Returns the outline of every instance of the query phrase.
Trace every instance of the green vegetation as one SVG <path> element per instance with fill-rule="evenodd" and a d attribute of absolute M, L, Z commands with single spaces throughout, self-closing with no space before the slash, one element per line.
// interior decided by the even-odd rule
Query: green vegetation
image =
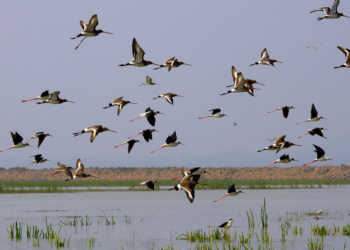
<path fill-rule="evenodd" d="M 253 212 L 250 207 L 250 213 L 247 212 L 249 211 L 246 211 L 248 220 L 248 226 L 249 228 L 253 228 L 254 230 L 255 225 L 255 221 Z"/>
<path fill-rule="evenodd" d="M 321 242 L 318 241 L 318 239 L 315 241 L 314 242 L 311 236 L 309 240 L 308 238 L 308 249 L 311 250 L 322 250 L 324 249 L 323 238 L 323 236 Z"/>
<path fill-rule="evenodd" d="M 89 191 L 113 191 L 117 190 L 122 191 L 117 187 L 130 187 L 122 190 L 129 191 L 151 191 L 145 187 L 133 188 L 129 188 L 137 184 L 144 180 L 82 180 L 76 181 L 46 180 L 20 181 L 16 181 L 0 180 L 0 193 L 31 193 L 36 192 L 40 193 L 55 192 L 66 192 Z M 202 180 L 200 182 L 207 185 L 199 185 L 195 188 L 200 190 L 211 189 L 226 189 L 234 183 L 235 183 L 237 189 L 288 189 L 311 188 L 322 188 L 323 184 L 330 187 L 346 185 L 350 184 L 350 179 L 328 180 L 319 179 L 315 180 L 226 180 Z M 180 181 L 164 180 L 159 180 L 162 186 L 172 186 Z M 78 188 L 81 187 L 81 190 L 74 189 L 72 190 L 69 188 Z M 158 186 L 155 190 L 159 190 Z"/>
<path fill-rule="evenodd" d="M 9 238 L 12 239 L 21 240 L 22 238 L 22 232 L 23 226 L 23 222 L 19 222 L 19 224 L 16 219 L 16 222 L 11 225 L 10 226 L 10 230 L 6 229 L 8 233 Z"/>
<path fill-rule="evenodd" d="M 266 202 L 264 197 L 264 203 L 261 209 L 261 220 L 262 226 L 263 228 L 267 228 L 268 224 L 268 216 L 266 212 Z"/>
<path fill-rule="evenodd" d="M 222 240 L 226 242 L 231 242 L 231 236 L 228 232 L 228 230 L 220 230 L 216 228 L 215 228 L 207 233 L 200 229 L 193 231 L 188 231 L 184 234 L 180 234 L 176 239 L 185 240 L 192 242 L 201 242 L 199 243 L 207 242 L 211 242 L 219 240 Z M 242 232 L 242 237 L 244 237 L 243 234 Z"/>

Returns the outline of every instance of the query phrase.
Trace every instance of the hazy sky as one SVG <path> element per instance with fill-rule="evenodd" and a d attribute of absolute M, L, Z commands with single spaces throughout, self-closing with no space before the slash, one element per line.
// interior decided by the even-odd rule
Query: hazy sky
<path fill-rule="evenodd" d="M 316 144 L 326 150 L 326 156 L 336 159 L 331 164 L 348 164 L 349 136 L 349 81 L 350 69 L 332 69 L 345 62 L 345 56 L 336 46 L 350 47 L 349 35 L 346 31 L 350 26 L 350 19 L 327 20 L 317 21 L 317 17 L 324 15 L 320 12 L 309 14 L 313 9 L 334 4 L 332 0 L 294 1 L 275 1 L 102 1 L 4 1 L 0 10 L 2 27 L 0 68 L 1 72 L 0 101 L 1 126 L 0 137 L 0 151 L 13 145 L 9 131 L 17 131 L 26 141 L 37 132 L 42 131 L 56 136 L 47 138 L 38 150 L 37 139 L 31 141 L 32 148 L 13 149 L 0 154 L 0 167 L 26 166 L 33 159 L 28 156 L 40 153 L 52 162 L 34 165 L 30 168 L 56 167 L 56 161 L 73 166 L 79 157 L 86 166 L 190 166 L 266 166 L 281 155 L 274 152 L 255 152 L 270 144 L 266 139 L 286 134 L 289 141 L 303 145 L 281 151 L 298 160 L 300 165 L 316 158 L 312 144 Z M 170 73 L 165 69 L 153 70 L 153 66 L 142 67 L 118 67 L 132 60 L 131 43 L 134 36 L 146 53 L 145 59 L 161 64 L 175 55 L 179 60 L 192 65 L 173 69 Z M 165 114 L 156 116 L 156 128 L 161 133 L 154 133 L 154 139 L 147 144 L 141 136 L 134 138 L 143 141 L 135 146 L 128 156 L 127 146 L 113 148 L 139 131 L 151 128 L 145 117 L 129 124 L 130 119 L 138 117 L 148 106 Z M 255 97 L 242 93 L 220 96 L 232 82 L 231 71 L 232 64 L 247 78 L 256 80 L 266 85 L 255 91 Z M 87 23 L 93 14 L 97 14 L 99 19 L 98 28 L 115 34 L 101 34 L 97 37 L 87 38 L 76 51 L 74 49 L 81 39 L 69 40 L 81 32 L 80 19 Z M 60 97 L 77 102 L 58 105 L 38 105 L 34 102 L 21 103 L 21 100 L 33 98 L 45 91 L 61 91 Z M 116 130 L 117 134 L 108 132 L 100 133 L 94 142 L 90 144 L 90 133 L 73 138 L 72 133 L 97 124 Z M 271 57 L 285 63 L 274 66 L 248 66 L 260 59 L 260 53 L 266 47 Z M 104 110 L 105 106 L 119 96 L 138 104 L 126 106 L 117 117 L 117 107 Z M 149 153 L 159 147 L 176 130 L 179 141 L 185 144 L 174 148 L 165 148 L 153 154 Z M 319 115 L 328 118 L 316 123 L 294 124 L 309 119 L 312 102 L 316 105 Z M 327 139 L 310 135 L 296 139 L 312 127 L 325 127 Z M 152 100 L 156 96 L 168 92 L 177 93 L 185 98 L 175 98 L 173 107 L 163 99 Z M 221 108 L 223 113 L 230 116 L 220 119 L 197 119 L 209 114 L 208 109 Z M 284 105 L 292 105 L 298 108 L 291 110 L 288 119 L 283 118 L 281 112 L 266 113 Z M 350 2 L 342 1 L 337 10 L 350 16 Z M 148 75 L 161 86 L 140 86 Z M 322 42 L 316 51 L 305 47 Z"/>

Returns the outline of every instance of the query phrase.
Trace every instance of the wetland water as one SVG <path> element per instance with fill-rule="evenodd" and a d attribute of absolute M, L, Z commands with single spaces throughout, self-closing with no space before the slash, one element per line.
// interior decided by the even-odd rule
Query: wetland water
<path fill-rule="evenodd" d="M 1 249 L 33 249 L 33 239 L 26 240 L 26 224 L 37 225 L 40 229 L 45 227 L 45 215 L 48 222 L 53 224 L 53 229 L 58 230 L 60 221 L 73 220 L 70 216 L 81 216 L 85 219 L 86 213 L 92 225 L 86 226 L 62 226 L 60 233 L 61 238 L 70 238 L 70 249 L 154 249 L 168 248 L 168 243 L 173 244 L 173 249 L 196 249 L 196 244 L 183 240 L 176 240 L 176 237 L 188 230 L 196 230 L 200 228 L 207 232 L 214 229 L 207 226 L 217 226 L 232 218 L 234 223 L 230 230 L 230 234 L 243 234 L 246 238 L 249 233 L 246 211 L 251 208 L 255 217 L 255 227 L 251 242 L 252 249 L 258 249 L 258 241 L 255 232 L 261 241 L 260 211 L 265 196 L 268 218 L 268 231 L 275 249 L 308 249 L 307 243 L 310 238 L 321 240 L 321 237 L 312 235 L 310 225 L 325 225 L 333 229 L 333 223 L 341 228 L 345 224 L 350 223 L 350 185 L 336 188 L 308 189 L 283 189 L 243 190 L 246 194 L 241 194 L 236 197 L 227 197 L 215 203 L 212 202 L 221 197 L 227 190 L 198 190 L 193 205 L 188 201 L 184 191 L 131 191 L 117 191 L 61 193 L 36 193 L 14 194 L 1 194 L 0 240 Z M 338 234 L 324 237 L 324 249 L 344 249 L 344 243 L 347 242 L 345 249 L 350 249 L 350 237 Z M 23 223 L 23 238 L 19 241 L 9 239 L 6 229 L 16 220 Z M 281 241 L 282 237 L 281 224 L 288 219 L 291 226 L 284 245 Z M 319 216 L 319 220 L 305 214 L 322 208 L 328 212 L 323 216 Z M 292 231 L 295 225 L 304 229 L 303 235 L 293 236 Z M 51 249 L 49 241 L 40 239 L 40 249 Z M 106 225 L 105 221 L 101 222 L 104 215 L 110 221 L 112 215 L 115 220 L 115 225 Z M 87 242 L 92 236 L 95 240 L 94 246 L 90 248 Z M 219 249 L 223 249 L 223 241 L 217 241 L 216 245 Z M 232 244 L 238 245 L 238 237 Z M 52 250 L 56 248 L 54 244 Z"/>

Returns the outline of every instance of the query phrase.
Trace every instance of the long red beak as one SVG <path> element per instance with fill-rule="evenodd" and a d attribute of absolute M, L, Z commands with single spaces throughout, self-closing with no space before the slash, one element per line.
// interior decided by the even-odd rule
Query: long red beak
<path fill-rule="evenodd" d="M 226 195 L 222 197 L 212 202 L 214 203 L 228 196 L 229 195 Z"/>

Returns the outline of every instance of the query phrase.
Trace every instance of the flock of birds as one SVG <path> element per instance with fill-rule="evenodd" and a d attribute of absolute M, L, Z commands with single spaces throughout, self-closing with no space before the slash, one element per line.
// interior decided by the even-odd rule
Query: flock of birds
<path fill-rule="evenodd" d="M 191 66 L 191 65 L 180 61 L 174 57 L 170 58 L 161 65 L 156 64 L 151 61 L 144 60 L 145 52 L 140 46 L 135 38 L 133 38 L 132 45 L 133 60 L 125 64 L 121 64 L 118 66 L 129 66 L 144 67 L 150 65 L 156 65 L 155 71 L 161 68 L 168 68 L 169 73 L 173 68 L 177 68 L 183 65 Z M 187 196 L 188 200 L 192 203 L 195 197 L 195 186 L 200 185 L 199 180 L 201 175 L 209 173 L 205 170 L 201 170 L 199 167 L 186 171 L 182 170 L 182 175 L 174 179 L 182 178 L 181 182 L 169 190 L 184 190 Z M 226 87 L 234 87 L 223 94 L 240 93 L 246 92 L 254 98 L 254 90 L 260 90 L 254 87 L 254 84 L 263 85 L 255 80 L 245 79 L 242 73 L 237 71 L 233 65 L 231 71 L 233 80 L 233 84 Z M 78 49 L 82 42 L 88 37 L 95 37 L 102 33 L 113 34 L 96 28 L 98 24 L 98 19 L 97 15 L 93 15 L 88 24 L 80 21 L 83 32 L 70 39 L 83 38 L 75 49 Z M 76 168 L 68 167 L 58 162 L 58 167 L 53 175 L 60 173 L 64 173 L 70 178 L 65 181 L 91 177 L 97 178 L 84 172 L 84 166 L 79 158 L 76 163 Z M 23 138 L 17 132 L 11 133 L 14 145 L 0 152 L 16 148 L 23 148 L 29 146 L 28 142 L 32 139 L 38 138 L 38 148 L 41 146 L 45 138 L 53 135 L 43 132 L 39 132 L 32 136 L 27 142 L 23 143 Z M 75 103 L 59 97 L 60 92 L 56 91 L 52 93 L 45 91 L 39 96 L 22 102 L 41 100 L 36 104 L 62 104 L 68 102 Z M 277 138 L 273 139 L 274 143 L 257 152 L 268 151 L 274 151 L 278 152 L 293 146 L 302 146 L 285 140 L 286 135 L 282 135 Z M 142 134 L 146 142 L 152 140 L 153 133 L 158 131 L 154 129 L 147 129 L 139 132 L 135 135 L 128 137 L 128 140 L 119 145 L 115 146 L 117 148 L 123 145 L 128 145 L 128 153 L 130 153 L 135 143 L 141 143 L 140 140 L 130 139 Z M 337 11 L 340 0 L 335 0 L 332 8 L 323 7 L 310 12 L 323 11 L 326 15 L 317 19 L 319 21 L 325 19 L 334 19 L 342 17 L 349 17 Z M 74 137 L 87 133 L 91 133 L 90 142 L 92 143 L 96 138 L 98 134 L 107 131 L 116 133 L 116 132 L 100 125 L 96 125 L 85 128 L 79 132 L 73 133 Z M 261 59 L 249 66 L 260 65 L 266 65 L 275 67 L 274 63 L 283 63 L 269 57 L 266 47 L 261 53 Z M 155 116 L 162 113 L 159 111 L 155 111 L 148 107 L 145 112 L 129 122 L 145 117 L 151 126 L 155 126 L 156 120 Z M 118 107 L 118 116 L 127 104 L 137 104 L 119 97 L 110 103 L 103 109 L 107 109 L 115 106 Z M 168 136 L 165 144 L 150 153 L 153 153 L 166 147 L 175 147 L 183 143 L 177 141 L 176 130 L 172 135 Z M 303 166 L 319 161 L 327 161 L 332 159 L 325 157 L 325 151 L 317 145 L 313 144 L 317 158 Z M 297 124 L 312 122 L 317 122 L 325 118 L 318 116 L 318 112 L 314 104 L 312 104 L 310 118 Z M 184 97 L 174 93 L 164 93 L 153 99 L 164 98 L 169 104 L 174 105 L 174 97 Z M 227 115 L 221 113 L 221 109 L 217 108 L 208 111 L 212 113 L 204 117 L 199 117 L 199 119 L 210 118 L 222 118 Z M 274 161 L 263 169 L 278 163 L 289 163 L 297 160 L 290 158 L 288 154 L 283 154 L 280 158 Z M 334 68 L 350 67 L 350 50 L 346 48 L 338 46 L 338 49 L 345 53 L 346 63 Z M 308 134 L 312 136 L 317 135 L 326 138 L 321 131 L 326 130 L 322 127 L 318 127 L 307 130 L 307 133 L 299 137 L 300 138 Z M 214 201 L 215 202 L 229 196 L 235 196 L 244 192 L 236 190 L 234 183 L 224 196 Z M 296 108 L 292 106 L 285 106 L 269 112 L 282 111 L 283 117 L 288 118 L 289 111 Z M 41 154 L 33 155 L 34 159 L 28 167 L 35 163 L 42 163 L 48 161 Z M 157 181 L 151 180 L 143 182 L 138 185 L 145 185 L 154 191 Z M 147 75 L 145 83 L 141 84 L 150 86 L 159 84 L 152 82 L 152 78 Z M 232 219 L 221 225 L 220 227 L 230 228 L 232 224 Z M 316 50 L 318 45 L 323 43 L 319 43 L 314 47 L 307 47 Z"/>

